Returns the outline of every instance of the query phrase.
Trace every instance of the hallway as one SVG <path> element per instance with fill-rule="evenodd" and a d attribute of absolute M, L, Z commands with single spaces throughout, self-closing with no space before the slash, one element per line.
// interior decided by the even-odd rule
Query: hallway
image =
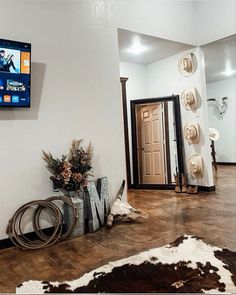
<path fill-rule="evenodd" d="M 17 285 L 24 281 L 32 279 L 57 281 L 70 280 L 77 278 L 86 272 L 111 261 L 126 257 L 147 249 L 164 245 L 174 240 L 185 233 L 201 236 L 207 242 L 213 245 L 236 251 L 236 166 L 218 166 L 218 170 L 215 174 L 216 184 L 216 192 L 202 192 L 197 195 L 177 194 L 173 191 L 165 190 L 130 190 L 129 195 L 129 201 L 131 205 L 141 209 L 149 214 L 149 218 L 138 224 L 122 224 L 116 225 L 110 230 L 103 228 L 94 233 L 63 242 L 43 250 L 23 252 L 14 248 L 2 250 L 0 254 L 0 292 L 14 292 Z"/>

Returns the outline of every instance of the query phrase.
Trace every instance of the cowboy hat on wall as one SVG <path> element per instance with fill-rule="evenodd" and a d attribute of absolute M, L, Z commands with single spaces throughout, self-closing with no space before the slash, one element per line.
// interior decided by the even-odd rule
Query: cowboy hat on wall
<path fill-rule="evenodd" d="M 202 157 L 198 154 L 193 154 L 188 160 L 188 171 L 189 173 L 192 177 L 197 179 L 202 178 L 203 174 L 203 168 Z"/>
<path fill-rule="evenodd" d="M 187 53 L 189 54 L 185 54 L 179 61 L 178 65 L 179 71 L 183 76 L 188 77 L 186 76 L 191 76 L 195 71 L 197 67 L 197 60 L 194 54 L 192 53 Z"/>
<path fill-rule="evenodd" d="M 217 141 L 219 139 L 220 135 L 218 130 L 214 128 L 209 128 L 209 134 L 210 140 L 215 141 Z"/>
<path fill-rule="evenodd" d="M 194 86 L 193 88 L 187 89 L 182 92 L 181 96 L 182 104 L 184 105 L 185 109 L 189 111 L 192 110 L 192 111 L 197 109 L 198 105 L 198 102 L 196 89 Z"/>
<path fill-rule="evenodd" d="M 199 124 L 196 122 L 187 122 L 184 127 L 184 137 L 188 142 L 190 144 L 195 144 L 199 143 L 200 137 L 200 131 Z"/>

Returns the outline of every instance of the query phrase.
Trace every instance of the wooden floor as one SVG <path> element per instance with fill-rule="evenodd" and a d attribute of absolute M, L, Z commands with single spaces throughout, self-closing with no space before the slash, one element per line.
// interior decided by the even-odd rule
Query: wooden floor
<path fill-rule="evenodd" d="M 143 209 L 150 215 L 143 223 L 135 224 L 124 224 L 116 225 L 110 231 L 104 228 L 95 233 L 69 240 L 43 250 L 23 252 L 13 248 L 0 251 L 0 292 L 14 292 L 16 286 L 22 282 L 30 279 L 59 281 L 75 279 L 84 273 L 108 262 L 129 256 L 150 248 L 164 245 L 174 240 L 185 233 L 197 235 L 203 238 L 207 242 L 217 246 L 224 247 L 236 251 L 236 166 L 218 166 L 218 170 L 215 175 L 217 192 L 201 193 L 197 195 L 177 194 L 173 191 L 155 190 L 134 190 L 129 192 L 129 202 L 135 207 Z"/>

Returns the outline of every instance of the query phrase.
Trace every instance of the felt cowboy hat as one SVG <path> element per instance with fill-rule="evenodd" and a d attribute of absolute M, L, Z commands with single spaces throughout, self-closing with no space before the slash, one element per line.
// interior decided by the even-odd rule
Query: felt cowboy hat
<path fill-rule="evenodd" d="M 184 76 L 189 76 L 193 74 L 195 70 L 193 56 L 194 58 L 194 54 L 193 53 L 189 53 L 187 54 L 186 54 L 180 59 L 178 64 L 179 72 Z"/>
<path fill-rule="evenodd" d="M 215 141 L 217 141 L 218 140 L 220 136 L 219 131 L 214 128 L 209 128 L 209 134 L 210 140 Z"/>
<path fill-rule="evenodd" d="M 195 87 L 192 88 L 188 89 L 187 89 L 182 92 L 181 97 L 182 102 L 186 110 L 195 110 L 197 108 L 198 104 L 197 95 Z"/>
<path fill-rule="evenodd" d="M 188 160 L 188 171 L 191 176 L 195 178 L 202 178 L 203 175 L 203 171 L 202 158 L 199 154 L 193 154 Z"/>
<path fill-rule="evenodd" d="M 184 137 L 188 142 L 188 143 L 192 144 L 196 144 L 198 143 L 200 139 L 200 135 L 199 124 L 196 122 L 187 122 L 184 127 Z"/>

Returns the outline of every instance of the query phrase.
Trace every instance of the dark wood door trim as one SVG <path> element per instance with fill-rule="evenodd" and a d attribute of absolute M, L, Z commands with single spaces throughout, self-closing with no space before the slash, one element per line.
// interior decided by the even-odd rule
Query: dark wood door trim
<path fill-rule="evenodd" d="M 132 144 L 133 166 L 133 176 L 134 180 L 132 188 L 142 188 L 146 189 L 150 187 L 155 188 L 165 188 L 163 187 L 169 188 L 175 186 L 168 184 L 154 184 L 150 185 L 146 184 L 140 184 L 138 176 L 137 145 L 137 136 L 136 132 L 137 128 L 136 119 L 136 106 L 138 105 L 152 103 L 162 102 L 173 101 L 174 107 L 175 130 L 176 136 L 177 153 L 178 165 L 178 170 L 179 174 L 184 173 L 184 158 L 182 138 L 181 115 L 180 111 L 179 96 L 177 95 L 172 95 L 172 96 L 157 98 L 151 98 L 135 100 L 130 101 L 131 115 L 131 122 Z"/>
<path fill-rule="evenodd" d="M 127 105 L 126 85 L 128 78 L 124 77 L 120 77 L 120 79 L 122 90 L 122 97 L 123 113 L 124 131 L 125 149 L 126 164 L 127 182 L 127 186 L 129 190 L 131 187 L 131 180 L 130 161 L 129 140 L 128 127 Z"/>

